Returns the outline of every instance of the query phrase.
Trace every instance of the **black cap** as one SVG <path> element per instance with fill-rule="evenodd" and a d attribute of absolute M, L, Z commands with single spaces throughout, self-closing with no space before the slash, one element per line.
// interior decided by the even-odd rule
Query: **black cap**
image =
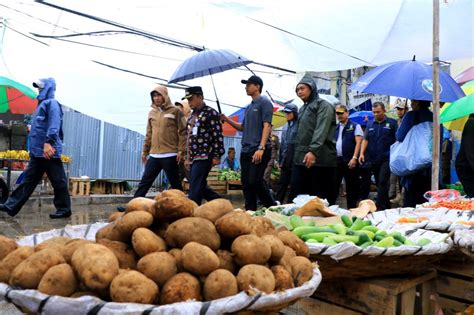
<path fill-rule="evenodd" d="M 259 77 L 255 75 L 253 75 L 247 80 L 241 80 L 241 83 L 244 84 L 250 83 L 258 85 L 260 85 L 260 87 L 263 87 L 263 80 Z"/>
<path fill-rule="evenodd" d="M 182 99 L 182 100 L 191 98 L 194 95 L 203 95 L 203 92 L 201 87 L 199 86 L 194 86 L 186 88 L 185 92 L 185 96 Z"/>
<path fill-rule="evenodd" d="M 291 103 L 287 103 L 289 104 L 286 104 L 282 111 L 288 113 L 294 112 L 292 113 L 298 113 L 298 108 L 295 104 Z"/>

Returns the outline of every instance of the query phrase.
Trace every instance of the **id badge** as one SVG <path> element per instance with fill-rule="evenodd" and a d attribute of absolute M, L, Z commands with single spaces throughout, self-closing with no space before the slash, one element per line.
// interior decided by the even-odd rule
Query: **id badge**
<path fill-rule="evenodd" d="M 192 134 L 193 136 L 197 136 L 198 132 L 198 127 L 196 126 L 195 125 L 192 129 Z"/>

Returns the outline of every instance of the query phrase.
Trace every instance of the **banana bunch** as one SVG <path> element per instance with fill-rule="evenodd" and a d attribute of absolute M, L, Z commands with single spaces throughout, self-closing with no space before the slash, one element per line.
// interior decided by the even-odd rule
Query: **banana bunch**
<path fill-rule="evenodd" d="M 9 159 L 25 160 L 29 160 L 30 158 L 29 154 L 27 151 L 23 150 L 9 150 L 1 152 L 0 153 L 0 158 Z"/>
<path fill-rule="evenodd" d="M 69 156 L 62 154 L 61 156 L 61 160 L 62 162 L 67 164 L 72 162 L 72 158 Z"/>

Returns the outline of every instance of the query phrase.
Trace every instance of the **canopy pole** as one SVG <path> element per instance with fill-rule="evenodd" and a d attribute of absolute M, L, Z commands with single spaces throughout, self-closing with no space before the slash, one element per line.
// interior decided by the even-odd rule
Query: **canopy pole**
<path fill-rule="evenodd" d="M 214 83 L 212 76 L 212 75 L 209 70 L 209 74 L 211 79 L 212 84 L 216 99 L 217 107 L 218 107 L 218 111 L 221 115 L 222 112 L 219 100 L 217 94 Z"/>
<path fill-rule="evenodd" d="M 439 71 L 439 0 L 433 0 L 433 71 L 433 132 L 432 169 L 431 190 L 438 190 L 439 186 L 439 171 L 440 137 L 440 109 Z"/>

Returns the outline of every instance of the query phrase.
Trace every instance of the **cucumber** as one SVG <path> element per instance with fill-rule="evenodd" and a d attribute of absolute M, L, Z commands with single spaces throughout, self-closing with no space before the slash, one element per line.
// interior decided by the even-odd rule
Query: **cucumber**
<path fill-rule="evenodd" d="M 424 238 L 425 239 L 421 239 L 416 242 L 416 244 L 420 246 L 424 246 L 430 244 L 431 242 L 431 240 Z"/>
<path fill-rule="evenodd" d="M 353 224 L 357 219 L 359 217 L 353 216 L 352 219 Z"/>
<path fill-rule="evenodd" d="M 304 242 L 309 243 L 318 243 L 319 245 L 320 242 L 314 239 L 309 239 Z"/>
<path fill-rule="evenodd" d="M 305 226 L 305 223 L 303 219 L 299 216 L 295 215 L 291 215 L 290 218 L 290 223 L 293 229 L 303 226 Z"/>
<path fill-rule="evenodd" d="M 395 244 L 394 243 L 395 239 L 391 236 L 388 236 L 383 239 L 375 244 L 374 245 L 374 246 L 386 248 L 391 247 Z"/>
<path fill-rule="evenodd" d="M 319 242 L 322 242 L 324 238 L 332 235 L 336 235 L 338 234 L 327 232 L 319 232 L 315 233 L 312 233 L 306 234 L 301 237 L 304 241 L 311 239 L 315 240 Z"/>
<path fill-rule="evenodd" d="M 414 245 L 416 244 L 407 238 L 406 239 L 404 243 L 404 245 Z"/>
<path fill-rule="evenodd" d="M 327 227 L 309 226 L 301 226 L 296 228 L 292 231 L 296 236 L 297 236 L 300 238 L 304 235 L 312 233 L 324 232 L 337 233 L 334 229 L 331 229 Z"/>
<path fill-rule="evenodd" d="M 361 245 L 359 246 L 364 249 L 374 244 L 373 243 L 372 241 L 371 241 L 367 241 L 369 242 L 366 242 Z"/>
<path fill-rule="evenodd" d="M 361 233 L 359 236 L 358 234 L 359 238 L 358 242 L 355 243 L 358 245 L 362 245 L 362 244 L 367 242 L 372 241 L 367 234 Z"/>
<path fill-rule="evenodd" d="M 376 236 L 379 235 L 383 236 L 383 237 L 387 236 L 387 232 L 382 230 L 380 230 L 376 232 Z"/>
<path fill-rule="evenodd" d="M 341 220 L 345 226 L 349 228 L 351 227 L 353 223 L 349 216 L 345 215 L 342 215 L 341 218 Z"/>
<path fill-rule="evenodd" d="M 375 234 L 374 232 L 366 230 L 358 230 L 360 231 L 356 231 L 355 234 L 358 235 L 364 234 L 368 236 L 371 240 L 374 240 Z"/>
<path fill-rule="evenodd" d="M 359 239 L 360 237 L 356 235 L 350 236 L 352 235 L 339 235 L 335 234 L 327 237 L 330 238 L 336 242 L 338 243 L 345 242 L 351 242 L 355 244 L 359 242 Z"/>
<path fill-rule="evenodd" d="M 365 226 L 360 230 L 369 231 L 370 231 L 374 233 L 378 232 L 380 230 L 377 227 L 370 225 L 366 226 Z"/>
<path fill-rule="evenodd" d="M 332 227 L 335 231 L 336 230 L 339 235 L 346 235 L 347 228 L 346 227 L 344 224 L 340 224 L 340 223 L 338 224 L 333 224 Z"/>
<path fill-rule="evenodd" d="M 393 232 L 387 235 L 390 236 L 395 237 L 393 238 L 399 241 L 399 242 L 404 243 L 406 239 L 406 237 L 401 234 L 401 233 L 397 231 L 398 232 Z"/>
<path fill-rule="evenodd" d="M 336 245 L 337 243 L 337 242 L 328 237 L 325 237 L 322 242 L 323 244 L 332 245 Z"/>
<path fill-rule="evenodd" d="M 351 229 L 355 231 L 359 230 L 368 225 L 368 224 L 361 219 L 359 218 L 358 217 L 351 227 Z"/>
<path fill-rule="evenodd" d="M 384 236 L 380 234 L 379 235 L 375 234 L 374 241 L 379 241 L 383 240 L 386 236 Z"/>
<path fill-rule="evenodd" d="M 399 239 L 394 238 L 394 243 L 392 244 L 396 247 L 403 245 L 403 243 L 398 240 Z"/>

